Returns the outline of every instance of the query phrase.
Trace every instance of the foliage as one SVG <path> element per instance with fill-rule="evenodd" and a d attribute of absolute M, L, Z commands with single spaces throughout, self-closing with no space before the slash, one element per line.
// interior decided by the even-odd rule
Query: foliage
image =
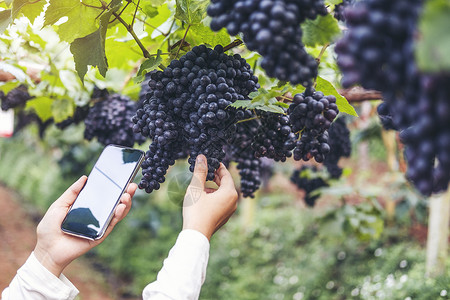
<path fill-rule="evenodd" d="M 0 37 L 0 52 L 8 66 L 22 68 L 25 72 L 31 68 L 29 63 L 24 64 L 21 58 L 28 53 L 32 54 L 27 61 L 43 66 L 37 77 L 41 80 L 37 85 L 33 84 L 31 78 L 24 74 L 31 87 L 31 94 L 38 98 L 28 107 L 35 109 L 40 117 L 46 119 L 52 116 L 59 120 L 64 116 L 70 116 L 74 111 L 73 106 L 85 103 L 94 83 L 101 88 L 109 85 L 115 91 L 130 96 L 136 96 L 137 84 L 143 80 L 143 75 L 159 67 L 163 69 L 173 59 L 190 50 L 195 45 L 206 44 L 212 46 L 219 44 L 224 46 L 230 44 L 231 38 L 225 30 L 214 32 L 209 28 L 210 18 L 205 14 L 209 1 L 168 0 L 155 2 L 114 0 L 108 3 L 98 0 L 85 0 L 81 1 L 69 0 L 49 0 L 48 8 L 43 0 L 34 1 L 14 0 L 0 4 L 5 9 L 0 12 L 0 33 L 4 31 L 4 35 Z M 305 35 L 304 42 L 316 53 L 315 49 L 326 49 L 340 31 L 337 21 L 330 14 L 304 24 Z M 278 83 L 266 77 L 258 63 L 258 55 L 241 47 L 234 50 L 244 56 L 253 66 L 265 88 L 272 89 Z M 336 95 L 339 108 L 343 112 L 355 115 L 354 110 L 329 82 L 319 77 L 317 83 L 319 89 L 322 83 L 330 85 L 324 93 Z M 272 102 L 254 100 L 259 109 L 281 112 Z M 286 88 L 277 89 L 277 96 L 299 89 L 282 83 Z M 81 82 L 73 78 L 74 71 L 78 74 Z M 70 79 L 65 76 L 60 76 L 62 72 L 71 74 Z M 83 91 L 82 98 L 72 91 Z M 331 5 L 340 1 L 328 1 Z M 19 53 L 12 50 L 21 47 Z M 69 44 L 70 54 L 65 46 Z M 12 37 L 17 35 L 18 39 L 13 40 Z M 97 67 L 96 71 L 88 66 Z"/>

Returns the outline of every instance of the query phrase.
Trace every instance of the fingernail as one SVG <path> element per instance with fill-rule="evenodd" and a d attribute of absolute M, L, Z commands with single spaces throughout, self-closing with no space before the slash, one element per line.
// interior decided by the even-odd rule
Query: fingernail
<path fill-rule="evenodd" d="M 198 155 L 196 159 L 196 163 L 200 164 L 204 164 L 205 162 L 205 157 L 202 155 Z"/>

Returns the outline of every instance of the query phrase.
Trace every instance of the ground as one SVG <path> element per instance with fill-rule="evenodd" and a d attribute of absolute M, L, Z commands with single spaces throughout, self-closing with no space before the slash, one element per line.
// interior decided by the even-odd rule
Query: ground
<path fill-rule="evenodd" d="M 30 253 L 33 249 L 36 241 L 35 229 L 40 216 L 36 216 L 29 213 L 19 197 L 12 191 L 0 185 L 0 255 L 1 259 L 0 286 L 0 292 L 6 287 L 15 275 L 17 270 L 26 260 Z M 114 287 L 106 282 L 103 275 L 94 269 L 87 260 L 81 258 L 70 265 L 64 272 L 64 273 L 80 291 L 79 299 L 84 300 L 100 300 L 119 299 L 113 296 Z"/>

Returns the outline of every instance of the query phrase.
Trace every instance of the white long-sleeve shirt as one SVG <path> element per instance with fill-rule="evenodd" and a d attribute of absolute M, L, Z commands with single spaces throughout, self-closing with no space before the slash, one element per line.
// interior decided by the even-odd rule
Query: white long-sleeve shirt
<path fill-rule="evenodd" d="M 201 287 L 205 279 L 206 269 L 209 257 L 209 241 L 204 235 L 197 231 L 193 230 L 183 230 L 179 235 L 175 244 L 164 261 L 163 266 L 157 276 L 157 280 L 146 286 L 143 292 L 143 299 L 160 300 L 167 300 L 198 299 Z M 75 286 L 63 275 L 58 278 L 44 267 L 36 258 L 32 253 L 24 265 L 18 271 L 16 275 L 10 284 L 2 293 L 2 300 L 71 300 L 75 298 L 79 292 Z"/>

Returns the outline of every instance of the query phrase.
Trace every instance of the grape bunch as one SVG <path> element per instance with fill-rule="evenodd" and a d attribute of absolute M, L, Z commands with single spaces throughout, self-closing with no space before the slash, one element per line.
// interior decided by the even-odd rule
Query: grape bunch
<path fill-rule="evenodd" d="M 21 85 L 9 91 L 6 95 L 4 93 L 0 91 L 1 107 L 2 110 L 5 111 L 9 110 L 9 109 L 18 107 L 25 106 L 26 102 L 32 98 L 28 93 L 28 89 L 25 85 Z"/>
<path fill-rule="evenodd" d="M 346 121 L 344 117 L 339 117 L 332 123 L 329 130 L 328 129 L 329 135 L 328 143 L 330 147 L 330 153 L 326 157 L 323 163 L 325 167 L 326 167 L 331 178 L 338 179 L 342 174 L 342 169 L 337 165 L 341 157 L 350 157 L 352 148 L 351 150 L 350 132 L 346 125 Z"/>
<path fill-rule="evenodd" d="M 426 74 L 418 70 L 415 60 L 415 41 L 418 18 L 422 9 L 423 0 L 400 0 L 396 1 L 378 0 L 358 1 L 354 6 L 346 9 L 345 14 L 349 28 L 343 39 L 338 42 L 335 48 L 338 55 L 337 61 L 344 75 L 342 83 L 345 87 L 358 83 L 368 89 L 376 89 L 382 92 L 384 102 L 378 109 L 383 126 L 400 131 L 400 139 L 405 145 L 405 155 L 408 165 L 406 176 L 422 194 L 427 195 L 447 189 L 450 179 L 450 130 L 449 132 L 450 106 L 448 101 L 450 78 L 447 74 Z"/>
<path fill-rule="evenodd" d="M 342 21 L 345 22 L 346 18 L 344 12 L 346 8 L 354 3 L 354 0 L 343 0 L 342 2 L 336 5 L 335 4 L 334 12 L 334 16 L 338 21 Z"/>
<path fill-rule="evenodd" d="M 252 119 L 254 114 L 246 109 L 242 118 L 252 120 L 240 123 L 237 124 L 237 129 L 231 147 L 231 160 L 236 161 L 241 179 L 240 181 L 241 185 L 241 191 L 244 197 L 254 197 L 254 192 L 259 189 L 261 182 L 261 171 L 262 159 L 256 157 L 251 145 L 252 143 L 253 137 L 257 135 L 260 122 L 256 119 Z"/>
<path fill-rule="evenodd" d="M 91 107 L 84 121 L 85 125 L 84 137 L 88 140 L 92 140 L 95 136 L 99 142 L 105 145 L 112 144 L 127 146 L 131 147 L 137 142 L 142 144 L 145 140 L 142 136 L 133 133 L 131 119 L 136 111 L 136 103 L 131 100 L 127 97 L 116 94 L 109 95 L 105 90 L 100 93 L 101 97 L 97 97 L 97 95 L 93 95 L 98 101 L 95 105 Z"/>
<path fill-rule="evenodd" d="M 230 106 L 234 101 L 248 99 L 248 94 L 259 88 L 258 78 L 254 76 L 249 64 L 237 54 L 232 56 L 225 54 L 222 46 L 218 45 L 213 49 L 200 45 L 195 47 L 180 58 L 172 61 L 164 71 L 154 71 L 149 75 L 148 88 L 145 92 L 141 92 L 141 106 L 132 118 L 134 131 L 152 139 L 152 142 L 143 165 L 143 178 L 139 186 L 149 192 L 158 189 L 169 166 L 173 164 L 175 160 L 189 155 L 190 171 L 194 170 L 196 157 L 200 154 L 206 155 L 208 165 L 207 179 L 212 180 L 216 170 L 225 156 L 224 147 L 231 143 L 237 128 L 236 122 L 239 115 L 238 110 Z"/>
<path fill-rule="evenodd" d="M 314 19 L 319 15 L 327 15 L 327 10 L 322 0 L 311 1 L 306 0 L 212 0 L 207 12 L 212 18 L 210 26 L 215 32 L 225 27 L 230 35 L 236 35 L 242 31 L 245 44 L 251 50 L 260 53 L 263 57 L 261 65 L 269 76 L 296 84 L 310 85 L 312 79 L 317 76 L 318 65 L 314 58 L 307 53 L 302 42 L 302 31 L 300 24 L 307 19 Z"/>
<path fill-rule="evenodd" d="M 346 23 L 349 28 L 342 39 L 336 43 L 337 63 L 343 73 L 342 86 L 347 87 L 359 83 L 365 88 L 393 92 L 407 86 L 412 69 L 414 59 L 406 48 L 413 40 L 418 16 L 421 6 L 421 0 L 401 0 L 395 1 L 381 0 L 363 0 L 345 9 Z"/>
<path fill-rule="evenodd" d="M 293 152 L 295 160 L 302 160 L 307 161 L 314 157 L 317 162 L 322 163 L 327 155 L 330 151 L 330 146 L 328 142 L 329 135 L 328 130 L 331 124 L 339 112 L 336 103 L 336 99 L 333 95 L 325 96 L 321 91 L 316 91 L 309 87 L 304 93 L 296 94 L 293 98 L 293 102 L 289 107 L 288 112 L 292 126 L 292 131 L 301 137 L 298 140 L 295 144 L 295 148 Z"/>
<path fill-rule="evenodd" d="M 280 161 L 284 162 L 287 158 L 292 156 L 292 151 L 295 146 L 296 140 L 296 136 L 294 132 L 292 132 L 290 122 L 289 116 L 281 114 L 268 112 L 262 112 L 259 116 L 261 123 L 260 129 L 254 139 L 252 146 L 256 157 L 265 157 L 270 158 L 276 161 Z"/>
<path fill-rule="evenodd" d="M 393 119 L 392 115 L 390 113 L 389 106 L 387 102 L 382 102 L 382 103 L 378 105 L 377 110 L 380 121 L 382 125 L 385 130 L 397 130 L 396 126 L 394 126 Z"/>
<path fill-rule="evenodd" d="M 448 100 L 450 96 L 450 76 L 422 75 L 420 83 L 421 95 L 417 97 L 415 109 L 415 114 L 416 120 L 407 128 L 401 131 L 399 136 L 401 141 L 405 144 L 405 157 L 408 163 L 408 169 L 406 173 L 406 177 L 413 182 L 417 189 L 425 195 L 445 191 L 448 187 L 450 180 L 450 104 Z"/>
<path fill-rule="evenodd" d="M 320 194 L 311 195 L 314 191 L 320 188 L 330 186 L 323 178 L 318 175 L 318 171 L 317 167 L 313 166 L 308 166 L 306 165 L 294 171 L 290 178 L 291 182 L 295 184 L 297 188 L 305 191 L 305 199 L 304 197 L 305 202 L 309 207 L 313 207 L 316 201 L 320 196 Z"/>
<path fill-rule="evenodd" d="M 37 125 L 38 133 L 40 138 L 43 139 L 46 131 L 53 122 L 53 118 L 50 118 L 45 121 L 42 121 L 38 115 L 34 112 L 30 111 L 21 110 L 16 113 L 14 131 L 13 135 L 17 134 L 22 130 L 27 127 L 33 124 Z"/>
<path fill-rule="evenodd" d="M 83 121 L 85 120 L 89 113 L 89 109 L 90 109 L 89 105 L 86 105 L 82 106 L 76 106 L 73 116 L 72 116 L 68 118 L 67 119 L 55 124 L 58 129 L 63 130 L 69 126 L 73 124 L 78 124 Z"/>

